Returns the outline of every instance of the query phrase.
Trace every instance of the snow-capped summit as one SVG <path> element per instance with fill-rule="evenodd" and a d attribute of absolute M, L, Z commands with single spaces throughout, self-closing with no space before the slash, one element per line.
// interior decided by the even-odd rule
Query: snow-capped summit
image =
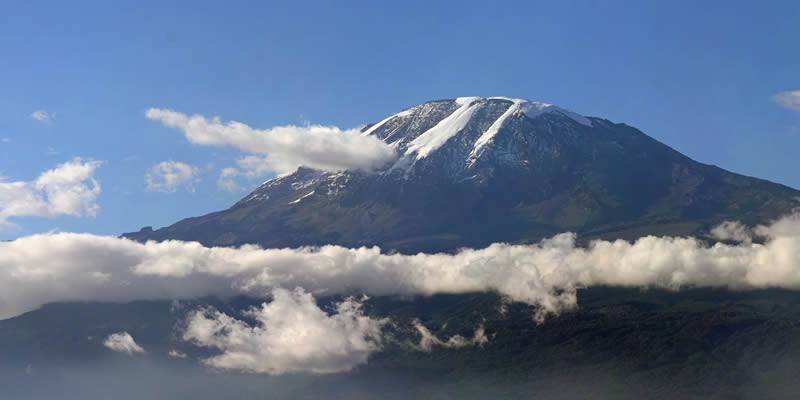
<path fill-rule="evenodd" d="M 455 175 L 472 176 L 466 170 L 475 168 L 481 158 L 486 158 L 492 155 L 503 154 L 502 158 L 508 163 L 514 160 L 513 151 L 504 145 L 494 145 L 495 141 L 503 142 L 502 136 L 512 135 L 523 125 L 530 125 L 524 129 L 535 135 L 537 130 L 557 129 L 563 131 L 576 131 L 590 129 L 594 126 L 592 119 L 548 103 L 505 97 L 461 97 L 453 99 L 432 101 L 406 109 L 364 129 L 364 134 L 378 137 L 394 147 L 400 157 L 385 173 L 396 173 L 401 170 L 406 177 L 417 169 L 430 167 L 433 163 Z M 446 165 L 442 165 L 441 157 L 447 157 Z"/>

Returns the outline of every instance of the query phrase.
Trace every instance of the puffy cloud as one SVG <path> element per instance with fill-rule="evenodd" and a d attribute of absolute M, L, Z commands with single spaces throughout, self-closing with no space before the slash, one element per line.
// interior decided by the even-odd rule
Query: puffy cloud
<path fill-rule="evenodd" d="M 441 339 L 436 336 L 426 327 L 420 321 L 414 320 L 413 325 L 421 337 L 417 346 L 420 350 L 428 352 L 432 351 L 434 347 L 440 347 L 457 349 L 469 346 L 476 346 L 483 347 L 489 340 L 485 333 L 484 326 L 478 326 L 474 332 L 472 338 L 467 338 L 460 335 L 456 335 L 452 336 L 446 340 Z"/>
<path fill-rule="evenodd" d="M 205 364 L 218 368 L 239 370 L 254 373 L 279 374 L 297 372 L 308 372 L 321 374 L 348 371 L 358 365 L 365 363 L 370 354 L 381 348 L 381 330 L 385 321 L 368 317 L 363 314 L 360 301 L 350 298 L 336 305 L 336 311 L 330 316 L 318 307 L 313 296 L 301 289 L 293 290 L 275 289 L 272 293 L 272 301 L 247 311 L 247 315 L 255 321 L 255 327 L 214 310 L 197 311 L 189 316 L 184 338 L 196 344 L 221 350 L 222 354 L 204 360 Z"/>
<path fill-rule="evenodd" d="M 795 111 L 800 111 L 800 90 L 795 90 L 791 91 L 786 91 L 779 93 L 773 97 L 773 100 L 780 105 L 788 109 Z"/>
<path fill-rule="evenodd" d="M 223 122 L 217 117 L 209 119 L 200 115 L 188 115 L 167 109 L 152 108 L 146 111 L 146 117 L 159 122 L 168 127 L 181 130 L 191 143 L 210 146 L 229 146 L 253 155 L 239 160 L 240 168 L 246 168 L 245 173 L 257 174 L 266 171 L 284 173 L 292 172 L 299 166 L 331 171 L 350 169 L 361 169 L 370 170 L 383 166 L 396 158 L 394 150 L 384 142 L 372 136 L 363 136 L 359 129 L 342 130 L 336 127 L 319 125 L 299 126 L 290 125 L 273 127 L 268 129 L 256 129 L 237 121 Z"/>
<path fill-rule="evenodd" d="M 183 187 L 189 191 L 194 191 L 194 184 L 198 179 L 198 172 L 197 168 L 185 163 L 170 160 L 161 162 L 151 167 L 145 175 L 146 187 L 146 191 L 157 191 L 171 193 L 176 191 L 179 187 Z"/>
<path fill-rule="evenodd" d="M 95 170 L 102 164 L 97 161 L 86 161 L 76 158 L 44 172 L 36 179 L 32 181 L 17 181 L 11 182 L 0 180 L 0 226 L 9 225 L 8 219 L 14 217 L 34 216 L 39 217 L 53 217 L 61 215 L 78 216 L 95 216 L 99 208 L 96 200 L 101 191 L 101 186 L 93 177 Z"/>
<path fill-rule="evenodd" d="M 107 337 L 103 344 L 107 348 L 114 351 L 124 353 L 131 355 L 145 352 L 145 350 L 135 342 L 134 338 L 127 332 L 118 332 Z"/>
<path fill-rule="evenodd" d="M 289 249 L 262 249 L 256 246 L 233 248 L 206 248 L 197 243 L 174 241 L 139 243 L 125 239 L 73 233 L 58 233 L 29 236 L 0 244 L 0 318 L 7 318 L 51 302 L 64 301 L 120 301 L 186 298 L 243 294 L 259 295 L 272 288 L 303 288 L 317 295 L 344 294 L 359 290 L 371 295 L 429 295 L 446 293 L 495 292 L 511 300 L 536 306 L 538 318 L 577 307 L 576 288 L 590 286 L 656 287 L 676 290 L 683 287 L 722 287 L 741 289 L 774 287 L 800 290 L 800 216 L 791 216 L 754 230 L 765 237 L 763 243 L 715 244 L 710 246 L 696 238 L 644 237 L 634 241 L 594 241 L 584 248 L 576 245 L 575 235 L 566 232 L 533 245 L 494 244 L 482 249 L 465 249 L 453 254 L 385 254 L 377 247 L 349 248 L 330 246 Z"/>
<path fill-rule="evenodd" d="M 45 110 L 36 110 L 29 116 L 33 119 L 40 122 L 47 123 L 52 123 L 55 118 L 55 114 L 49 112 Z"/>

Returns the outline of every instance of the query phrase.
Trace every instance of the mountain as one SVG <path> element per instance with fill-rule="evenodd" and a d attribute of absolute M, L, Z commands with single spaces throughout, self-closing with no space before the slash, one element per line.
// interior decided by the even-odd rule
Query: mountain
<path fill-rule="evenodd" d="M 444 294 L 429 296 L 374 296 L 363 302 L 366 315 L 390 318 L 382 350 L 351 372 L 331 375 L 295 374 L 277 377 L 210 370 L 197 361 L 216 353 L 180 339 L 187 313 L 208 306 L 249 321 L 247 310 L 265 299 L 240 298 L 134 302 L 126 304 L 72 303 L 51 304 L 0 323 L 0 398 L 107 398 L 109 391 L 122 398 L 161 397 L 184 398 L 487 398 L 684 399 L 797 398 L 796 372 L 800 364 L 800 292 L 788 290 L 728 290 L 691 287 L 681 291 L 600 286 L 577 290 L 579 308 L 535 324 L 532 308 L 494 293 Z M 398 159 L 377 171 L 326 172 L 303 168 L 265 183 L 227 210 L 188 219 L 158 230 L 146 229 L 125 236 L 138 240 L 183 239 L 224 246 L 252 243 L 275 247 L 336 243 L 346 246 L 379 244 L 385 251 L 448 251 L 465 246 L 482 246 L 496 241 L 531 242 L 562 231 L 575 231 L 585 238 L 636 237 L 647 234 L 704 234 L 710 226 L 729 218 L 753 224 L 769 220 L 796 208 L 800 191 L 696 162 L 630 126 L 580 115 L 549 104 L 504 98 L 461 98 L 428 102 L 403 111 L 364 128 L 363 134 L 376 136 L 395 147 Z M 438 337 L 470 336 L 477 325 L 486 328 L 487 344 L 457 348 L 437 347 L 428 353 L 414 348 L 421 335 L 411 327 L 418 320 Z M 137 357 L 111 351 L 101 345 L 104 338 L 121 331 L 129 332 L 148 353 Z M 342 296 L 320 296 L 320 308 L 328 311 Z M 168 356 L 176 348 L 187 358 Z"/>
<path fill-rule="evenodd" d="M 107 399 L 139 399 L 143 398 L 242 399 L 328 398 L 337 399 L 512 399 L 525 398 L 570 399 L 796 399 L 800 360 L 800 292 L 779 290 L 731 291 L 708 289 L 691 289 L 680 292 L 631 288 L 591 288 L 579 291 L 580 310 L 549 319 L 541 326 L 532 322 L 530 308 L 522 304 L 509 304 L 495 294 L 453 295 L 407 298 L 375 297 L 366 302 L 367 312 L 392 318 L 384 348 L 355 370 L 344 374 L 272 376 L 209 370 L 195 359 L 209 356 L 208 352 L 181 340 L 175 332 L 186 312 L 197 306 L 209 305 L 236 316 L 259 300 L 248 299 L 183 301 L 181 307 L 170 301 L 117 304 L 67 303 L 53 304 L 12 319 L 0 321 L 0 399 Z M 481 347 L 443 348 L 424 353 L 409 347 L 421 339 L 409 325 L 418 319 L 440 337 L 471 336 L 477 324 L 483 324 L 490 340 Z M 103 338 L 120 331 L 129 332 L 148 353 L 136 357 L 109 351 L 101 345 Z M 167 352 L 175 348 L 188 355 L 186 359 L 170 358 Z"/>
<path fill-rule="evenodd" d="M 195 240 L 207 245 L 227 246 L 254 243 L 267 247 L 336 244 L 347 246 L 378 245 L 385 249 L 403 251 L 447 251 L 466 246 L 484 246 L 494 242 L 532 242 L 563 231 L 574 231 L 584 238 L 635 238 L 647 234 L 702 235 L 709 227 L 729 218 L 753 224 L 773 219 L 799 206 L 800 191 L 697 162 L 630 126 L 595 117 L 587 117 L 546 103 L 499 97 L 466 97 L 448 100 L 438 100 L 417 105 L 364 128 L 363 134 L 378 137 L 396 149 L 398 160 L 376 171 L 324 172 L 301 167 L 292 174 L 271 179 L 227 210 L 187 219 L 159 230 L 146 229 L 124 235 L 135 240 Z"/>

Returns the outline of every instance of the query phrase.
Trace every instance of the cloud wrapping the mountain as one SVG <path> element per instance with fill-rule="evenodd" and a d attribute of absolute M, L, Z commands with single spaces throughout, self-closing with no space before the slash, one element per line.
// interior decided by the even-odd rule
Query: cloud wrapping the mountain
<path fill-rule="evenodd" d="M 183 187 L 190 192 L 194 192 L 194 184 L 198 179 L 198 168 L 185 163 L 170 160 L 161 162 L 151 167 L 145 175 L 146 191 L 156 191 L 170 193 L 175 192 L 178 188 Z"/>
<path fill-rule="evenodd" d="M 272 291 L 272 301 L 247 311 L 247 315 L 257 322 L 253 326 L 212 309 L 196 311 L 189 315 L 183 338 L 198 345 L 222 350 L 221 354 L 205 359 L 204 363 L 212 367 L 275 375 L 297 372 L 308 372 L 322 374 L 348 371 L 358 365 L 365 363 L 369 355 L 381 348 L 381 330 L 386 321 L 365 316 L 362 311 L 360 301 L 350 298 L 336 305 L 335 313 L 329 314 L 320 309 L 312 295 L 301 289 L 294 290 L 276 289 Z"/>
<path fill-rule="evenodd" d="M 160 122 L 165 126 L 181 130 L 189 141 L 194 144 L 210 146 L 227 146 L 236 148 L 251 155 L 240 160 L 239 164 L 244 173 L 257 174 L 266 171 L 281 173 L 289 173 L 302 166 L 329 171 L 352 169 L 371 170 L 382 166 L 395 159 L 395 152 L 390 146 L 378 139 L 371 136 L 362 136 L 359 129 L 342 130 L 336 127 L 319 125 L 299 126 L 290 125 L 273 127 L 268 129 L 256 129 L 237 121 L 222 122 L 218 117 L 209 118 L 199 115 L 188 115 L 168 109 L 151 108 L 146 111 L 146 118 Z"/>
<path fill-rule="evenodd" d="M 146 351 L 135 342 L 134 338 L 127 332 L 118 332 L 107 337 L 103 344 L 107 348 L 113 351 L 124 353 L 130 355 L 142 353 Z"/>
<path fill-rule="evenodd" d="M 101 186 L 94 177 L 95 170 L 102 164 L 98 161 L 86 161 L 79 158 L 75 158 L 41 174 L 34 181 L 15 181 L 11 182 L 0 180 L 0 228 L 10 225 L 9 218 L 18 217 L 53 217 L 62 215 L 77 216 L 95 216 L 100 207 L 96 201 L 101 191 Z"/>
<path fill-rule="evenodd" d="M 84 234 L 60 233 L 30 236 L 0 244 L 0 318 L 8 318 L 50 302 L 65 301 L 123 301 L 157 299 L 191 298 L 210 295 L 227 296 L 244 293 L 258 296 L 274 288 L 304 288 L 317 296 L 349 293 L 359 290 L 371 295 L 420 295 L 495 292 L 511 300 L 536 306 L 539 318 L 576 307 L 576 288 L 597 285 L 678 289 L 682 287 L 777 288 L 800 289 L 800 217 L 794 215 L 755 229 L 753 233 L 766 237 L 763 243 L 716 244 L 709 246 L 695 238 L 645 237 L 632 243 L 624 241 L 594 241 L 586 247 L 577 247 L 574 234 L 560 234 L 534 245 L 495 244 L 483 249 L 465 249 L 453 254 L 383 254 L 378 247 L 349 249 L 337 246 L 291 249 L 262 249 L 256 246 L 236 248 L 206 248 L 197 243 L 175 241 L 139 243 L 125 239 Z"/>
<path fill-rule="evenodd" d="M 379 248 L 350 249 L 336 246 L 293 249 L 262 249 L 254 245 L 237 248 L 208 248 L 193 242 L 176 241 L 139 243 L 119 238 L 70 233 L 35 235 L 0 244 L 0 318 L 7 318 L 55 301 L 120 301 L 185 298 L 272 293 L 272 301 L 250 310 L 246 316 L 255 321 L 253 325 L 209 308 L 189 313 L 183 339 L 221 351 L 203 362 L 217 368 L 272 374 L 297 372 L 328 373 L 346 371 L 366 362 L 370 354 L 381 349 L 383 320 L 362 313 L 360 301 L 349 297 L 328 314 L 317 305 L 314 297 L 360 291 L 377 295 L 429 295 L 443 293 L 493 292 L 536 307 L 538 319 L 576 307 L 576 288 L 597 285 L 677 289 L 689 286 L 727 287 L 737 289 L 775 287 L 800 290 L 800 215 L 792 215 L 765 226 L 744 230 L 765 238 L 762 244 L 750 240 L 735 244 L 720 243 L 710 246 L 694 238 L 646 237 L 631 243 L 623 241 L 595 241 L 586 247 L 577 247 L 574 234 L 564 233 L 534 245 L 495 244 L 483 249 L 466 249 L 454 254 L 382 254 Z M 430 351 L 436 347 L 453 348 L 484 345 L 489 340 L 480 326 L 470 338 L 458 335 L 442 340 L 419 322 L 414 325 L 420 335 L 419 350 Z M 123 331 L 106 339 L 104 346 L 133 355 L 145 351 Z M 740 232 L 739 225 L 726 223 L 719 232 Z"/>

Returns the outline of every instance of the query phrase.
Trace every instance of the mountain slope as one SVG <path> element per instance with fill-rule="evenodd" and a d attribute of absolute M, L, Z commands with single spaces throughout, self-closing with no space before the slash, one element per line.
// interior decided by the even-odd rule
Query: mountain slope
<path fill-rule="evenodd" d="M 465 246 L 482 246 L 499 241 L 518 242 L 535 241 L 558 232 L 573 231 L 585 237 L 614 237 L 633 238 L 647 234 L 702 234 L 712 225 L 731 218 L 752 224 L 763 222 L 790 211 L 799 204 L 800 192 L 785 186 L 736 174 L 694 161 L 632 127 L 598 118 L 587 117 L 544 103 L 496 97 L 488 98 L 471 97 L 428 102 L 402 111 L 364 129 L 363 134 L 377 137 L 394 147 L 399 159 L 376 172 L 350 171 L 332 173 L 302 168 L 290 175 L 269 180 L 228 210 L 188 219 L 155 231 L 147 229 L 125 235 L 136 240 L 192 239 L 207 245 L 236 245 L 253 242 L 269 247 L 333 244 L 348 246 L 375 245 L 406 252 L 451 250 Z"/>
<path fill-rule="evenodd" d="M 541 325 L 533 324 L 529 306 L 507 303 L 495 294 L 454 295 L 408 298 L 375 297 L 366 302 L 367 313 L 393 318 L 384 348 L 353 372 L 330 375 L 300 375 L 275 377 L 204 369 L 195 359 L 211 356 L 208 351 L 181 340 L 174 327 L 195 307 L 209 305 L 235 316 L 259 301 L 251 299 L 182 301 L 183 308 L 170 301 L 121 304 L 56 303 L 0 323 L 0 398 L 18 399 L 67 398 L 108 398 L 111 389 L 117 398 L 163 398 L 164 387 L 177 393 L 169 398 L 215 399 L 298 398 L 366 398 L 530 398 L 532 393 L 548 399 L 687 399 L 796 398 L 796 373 L 800 360 L 800 293 L 792 291 L 722 291 L 711 289 L 692 289 L 678 293 L 671 291 L 610 288 L 591 288 L 579 291 L 581 309 L 548 319 Z M 490 340 L 482 346 L 452 349 L 437 347 L 426 353 L 412 348 L 421 338 L 411 325 L 417 319 L 439 337 L 470 336 L 478 324 L 483 325 Z M 104 338 L 119 331 L 129 332 L 148 353 L 135 357 L 110 351 L 101 345 Z M 188 355 L 187 359 L 170 358 L 167 353 L 174 348 Z"/>

